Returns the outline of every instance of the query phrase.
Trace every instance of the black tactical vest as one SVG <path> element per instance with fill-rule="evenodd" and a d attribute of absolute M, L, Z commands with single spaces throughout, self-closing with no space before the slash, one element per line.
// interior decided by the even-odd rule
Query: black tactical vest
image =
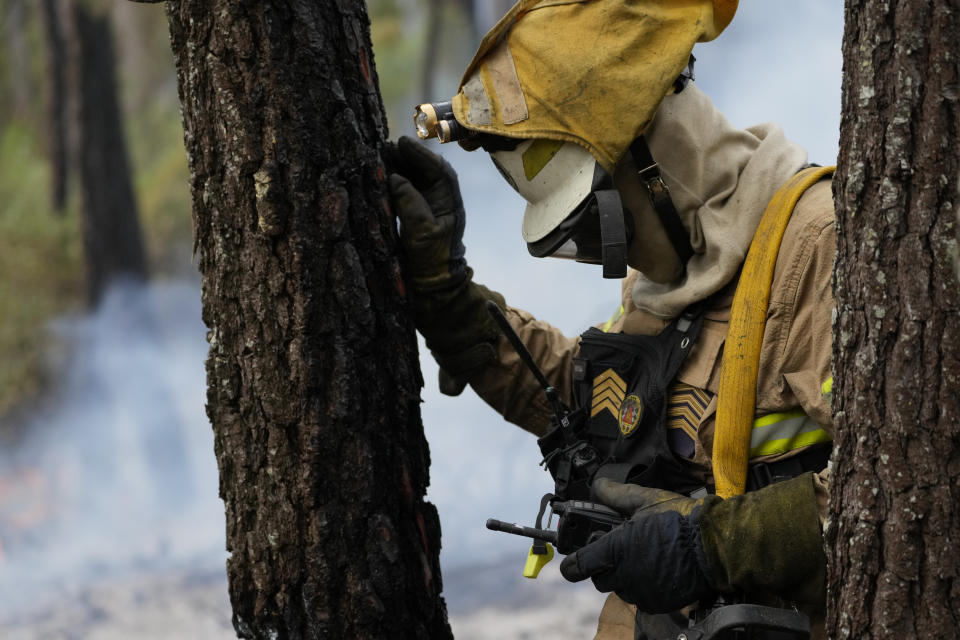
<path fill-rule="evenodd" d="M 667 439 L 667 419 L 668 389 L 695 342 L 702 324 L 702 312 L 687 311 L 656 336 L 647 336 L 605 333 L 593 328 L 582 334 L 580 351 L 574 362 L 574 409 L 567 418 L 567 424 L 557 425 L 538 441 L 547 467 L 555 479 L 557 495 L 567 499 L 591 500 L 590 486 L 594 477 L 608 477 L 615 480 L 683 492 L 691 491 L 703 485 L 688 475 L 670 448 Z"/>

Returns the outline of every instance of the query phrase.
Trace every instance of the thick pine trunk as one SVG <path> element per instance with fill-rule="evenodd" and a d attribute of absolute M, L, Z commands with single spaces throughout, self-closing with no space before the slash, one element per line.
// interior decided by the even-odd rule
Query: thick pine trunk
<path fill-rule="evenodd" d="M 414 331 L 407 315 L 381 154 L 387 132 L 370 47 L 367 16 L 363 2 L 280 0 L 180 0 L 167 3 L 189 159 L 198 262 L 203 278 L 203 318 L 209 328 L 207 411 L 213 425 L 226 515 L 229 589 L 235 628 L 242 638 L 450 638 L 438 567 L 440 528 L 435 508 L 424 501 L 429 461 L 418 408 L 421 383 Z"/>
<path fill-rule="evenodd" d="M 958 251 L 955 231 L 960 165 L 960 76 L 958 72 L 960 13 L 954 1 L 884 3 L 847 0 L 844 45 L 844 78 L 839 167 L 834 187 L 838 213 L 838 251 L 835 280 L 837 311 L 834 344 L 834 412 L 838 435 L 833 467 L 828 541 L 832 549 L 828 585 L 828 626 L 836 638 L 955 638 L 960 624 L 960 333 L 960 290 L 953 264 Z"/>
<path fill-rule="evenodd" d="M 83 0 L 62 0 L 60 24 L 63 28 L 68 57 L 69 120 L 73 125 L 68 146 L 81 190 L 83 240 L 88 300 L 92 307 L 97 304 L 110 281 L 116 277 L 146 278 L 147 267 L 128 159 L 128 154 L 117 92 L 112 31 L 108 14 L 89 9 Z"/>
<path fill-rule="evenodd" d="M 68 158 L 66 124 L 66 84 L 65 71 L 67 64 L 66 48 L 56 0 L 41 0 L 40 7 L 45 29 L 47 48 L 47 75 L 49 91 L 48 102 L 48 145 L 51 168 L 51 183 L 52 203 L 55 211 L 62 212 L 66 203 Z"/>

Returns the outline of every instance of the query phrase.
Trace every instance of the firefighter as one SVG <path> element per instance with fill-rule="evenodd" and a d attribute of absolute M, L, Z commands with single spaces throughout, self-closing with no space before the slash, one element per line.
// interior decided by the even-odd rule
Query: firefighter
<path fill-rule="evenodd" d="M 388 184 L 398 218 L 415 323 L 440 367 L 440 391 L 456 396 L 468 384 L 507 420 L 542 437 L 552 415 L 539 384 L 497 329 L 485 306 L 490 299 L 502 309 L 553 385 L 569 405 L 585 407 L 591 432 L 611 434 L 607 458 L 623 461 L 590 479 L 591 496 L 629 517 L 626 524 L 563 559 L 560 570 L 569 581 L 588 579 L 610 595 L 600 617 L 597 638 L 655 637 L 671 624 L 662 614 L 730 593 L 755 601 L 795 603 L 815 612 L 823 607 L 825 563 L 822 536 L 832 426 L 829 406 L 831 275 L 834 247 L 833 207 L 828 170 L 807 168 L 807 153 L 770 123 L 743 130 L 733 127 L 692 82 L 693 45 L 716 37 L 734 17 L 735 0 L 683 2 L 604 0 L 585 2 L 522 0 L 484 38 L 452 103 L 420 106 L 417 124 L 422 133 L 488 152 L 509 185 L 527 200 L 521 231 L 531 254 L 602 265 L 604 277 L 623 278 L 620 309 L 610 320 L 582 336 L 570 338 L 474 281 L 461 241 L 466 219 L 455 172 L 447 162 L 410 138 L 399 139 Z M 756 361 L 756 370 L 745 374 L 723 358 Z M 557 284 L 557 295 L 577 295 Z"/>

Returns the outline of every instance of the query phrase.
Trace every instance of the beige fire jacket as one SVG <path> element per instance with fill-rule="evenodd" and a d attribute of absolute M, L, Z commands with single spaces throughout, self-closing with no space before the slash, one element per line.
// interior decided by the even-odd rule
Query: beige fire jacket
<path fill-rule="evenodd" d="M 829 399 L 832 297 L 830 281 L 835 247 L 834 217 L 830 182 L 825 179 L 806 192 L 797 205 L 785 233 L 774 275 L 760 363 L 751 461 L 774 460 L 795 454 L 805 446 L 833 439 Z M 724 290 L 716 303 L 708 310 L 697 342 L 676 378 L 677 382 L 706 392 L 707 404 L 692 421 L 696 451 L 688 459 L 692 466 L 709 476 L 717 392 L 722 352 L 736 282 Z M 498 345 L 499 361 L 488 366 L 471 380 L 471 387 L 505 419 L 539 436 L 545 432 L 552 414 L 539 385 L 504 339 Z M 559 330 L 521 310 L 510 307 L 507 316 L 545 374 L 569 404 L 572 400 L 572 361 L 579 349 L 579 337 L 567 338 Z M 623 283 L 624 294 L 620 310 L 601 329 L 632 334 L 656 334 L 670 322 L 636 308 L 630 292 L 637 272 L 631 272 Z"/>
<path fill-rule="evenodd" d="M 774 460 L 794 455 L 813 445 L 833 439 L 830 408 L 832 291 L 830 282 L 835 249 L 834 213 L 830 181 L 824 180 L 810 188 L 800 199 L 787 226 L 775 269 L 760 360 L 755 419 L 751 444 L 751 462 Z M 676 378 L 672 391 L 673 398 L 686 394 L 683 402 L 672 403 L 668 411 L 668 426 L 686 430 L 694 439 L 693 454 L 687 458 L 691 470 L 709 482 L 714 423 L 722 353 L 736 280 L 725 288 L 715 304 L 707 311 L 698 341 Z M 545 432 L 552 414 L 541 388 L 505 339 L 498 344 L 499 359 L 470 381 L 475 391 L 507 420 L 539 436 Z M 572 362 L 579 349 L 579 338 L 567 338 L 557 329 L 519 309 L 510 308 L 507 316 L 552 384 L 571 402 Z M 670 323 L 636 307 L 631 294 L 637 273 L 632 271 L 624 281 L 622 306 L 601 329 L 632 334 L 656 334 Z M 633 608 L 611 595 L 600 617 L 597 640 L 633 639 Z M 816 476 L 821 520 L 825 517 L 827 471 Z"/>
<path fill-rule="evenodd" d="M 666 97 L 644 134 L 694 248 L 682 281 L 661 285 L 634 271 L 623 282 L 622 305 L 601 328 L 632 334 L 657 334 L 691 303 L 712 299 L 694 348 L 670 387 L 667 411 L 668 442 L 694 475 L 711 482 L 711 457 L 722 353 L 738 274 L 763 213 L 774 193 L 807 163 L 806 150 L 787 139 L 777 125 L 763 124 L 740 130 L 727 121 L 703 92 L 691 83 L 683 92 Z M 830 280 L 835 249 L 834 217 L 830 183 L 822 180 L 805 193 L 795 208 L 778 254 L 762 345 L 750 450 L 752 462 L 792 456 L 811 446 L 831 440 L 833 434 L 829 404 L 832 297 Z M 551 415 L 543 391 L 504 338 L 497 345 L 499 360 L 486 366 L 469 381 L 477 393 L 507 420 L 539 436 L 547 429 Z M 519 309 L 508 309 L 508 317 L 549 379 L 571 405 L 572 362 L 579 349 L 579 338 L 566 338 L 559 330 Z M 602 614 L 598 638 L 632 638 L 633 616 L 630 608 L 612 596 Z M 622 192 L 625 207 L 634 213 L 651 206 L 647 199 Z M 818 484 L 822 515 L 826 509 L 825 477 Z M 596 401 L 610 409 L 606 386 Z"/>

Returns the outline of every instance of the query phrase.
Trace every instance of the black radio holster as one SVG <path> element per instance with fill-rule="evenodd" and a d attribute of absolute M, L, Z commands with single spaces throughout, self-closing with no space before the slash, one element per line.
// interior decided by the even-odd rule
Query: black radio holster
<path fill-rule="evenodd" d="M 555 478 L 555 494 L 566 499 L 592 500 L 590 488 L 594 477 L 607 477 L 617 481 L 684 492 L 703 486 L 690 477 L 668 446 L 666 418 L 669 388 L 696 340 L 702 324 L 700 307 L 686 311 L 659 334 L 650 336 L 605 333 L 593 328 L 582 334 L 579 353 L 574 362 L 574 410 L 567 417 L 566 424 L 556 424 L 538 442 L 544 457 L 544 464 Z"/>

